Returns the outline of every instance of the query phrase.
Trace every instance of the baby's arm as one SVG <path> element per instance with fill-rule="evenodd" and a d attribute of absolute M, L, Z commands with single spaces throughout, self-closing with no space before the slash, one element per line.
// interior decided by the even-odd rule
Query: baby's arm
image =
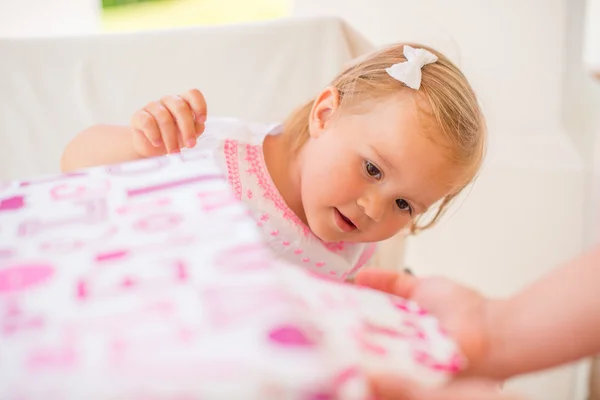
<path fill-rule="evenodd" d="M 508 300 L 490 303 L 489 311 L 490 349 L 487 362 L 482 364 L 484 375 L 502 378 L 555 366 L 596 354 L 600 351 L 600 246 L 596 246 L 592 251 L 558 268 Z"/>
<path fill-rule="evenodd" d="M 67 145 L 61 160 L 61 169 L 65 172 L 98 165 L 117 163 L 178 152 L 182 148 L 195 146 L 197 137 L 204 131 L 204 123 L 206 119 L 206 104 L 203 96 L 200 91 L 193 89 L 179 96 L 167 96 L 158 101 L 150 103 L 145 107 L 133 114 L 130 127 L 121 126 L 97 125 L 87 129 L 80 133 Z"/>
<path fill-rule="evenodd" d="M 134 148 L 131 128 L 124 126 L 98 125 L 89 128 L 78 134 L 66 147 L 61 160 L 61 168 L 63 172 L 68 172 L 84 168 L 100 165 L 113 164 L 143 158 L 143 156 L 137 153 Z"/>

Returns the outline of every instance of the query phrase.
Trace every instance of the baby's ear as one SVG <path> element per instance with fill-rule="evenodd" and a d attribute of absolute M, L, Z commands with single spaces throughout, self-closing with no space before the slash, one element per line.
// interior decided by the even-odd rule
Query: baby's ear
<path fill-rule="evenodd" d="M 311 137 L 316 138 L 320 136 L 327 127 L 333 116 L 339 107 L 340 101 L 340 94 L 337 88 L 331 86 L 326 88 L 318 95 L 313 104 L 312 111 L 311 109 L 309 124 Z"/>

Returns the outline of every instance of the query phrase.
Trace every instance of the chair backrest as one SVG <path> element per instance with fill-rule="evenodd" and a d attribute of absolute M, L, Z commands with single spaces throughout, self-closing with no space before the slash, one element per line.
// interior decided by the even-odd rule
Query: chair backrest
<path fill-rule="evenodd" d="M 67 142 L 82 129 L 97 123 L 128 124 L 131 114 L 148 102 L 169 94 L 176 94 L 191 88 L 200 88 L 207 98 L 209 114 L 215 116 L 232 116 L 263 122 L 272 122 L 285 118 L 290 111 L 317 94 L 349 60 L 370 49 L 370 45 L 339 18 L 294 18 L 263 23 L 116 34 L 53 38 L 0 39 L 0 180 L 57 172 L 61 153 Z"/>

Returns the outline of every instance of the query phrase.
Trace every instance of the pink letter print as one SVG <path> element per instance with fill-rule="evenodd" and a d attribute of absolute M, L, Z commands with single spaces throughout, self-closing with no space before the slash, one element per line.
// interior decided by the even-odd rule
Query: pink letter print
<path fill-rule="evenodd" d="M 54 270 L 51 266 L 44 264 L 14 265 L 13 266 L 0 270 L 0 293 L 6 293 L 20 291 L 39 284 L 49 279 L 53 274 Z"/>

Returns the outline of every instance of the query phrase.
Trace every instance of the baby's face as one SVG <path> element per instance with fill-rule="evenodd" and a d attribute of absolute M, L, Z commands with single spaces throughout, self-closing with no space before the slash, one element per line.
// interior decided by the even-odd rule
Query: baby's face
<path fill-rule="evenodd" d="M 301 171 L 302 201 L 307 223 L 313 232 L 323 241 L 374 242 L 384 240 L 391 237 L 408 225 L 415 216 L 422 213 L 449 193 L 457 184 L 461 171 L 451 165 L 444 156 L 443 150 L 430 139 L 437 135 L 426 114 L 419 110 L 411 96 L 403 95 L 373 104 L 371 110 L 363 114 L 345 114 L 328 120 L 319 127 L 311 126 L 311 138 L 303 148 Z M 324 118 L 328 118 L 328 112 L 323 112 Z"/>

